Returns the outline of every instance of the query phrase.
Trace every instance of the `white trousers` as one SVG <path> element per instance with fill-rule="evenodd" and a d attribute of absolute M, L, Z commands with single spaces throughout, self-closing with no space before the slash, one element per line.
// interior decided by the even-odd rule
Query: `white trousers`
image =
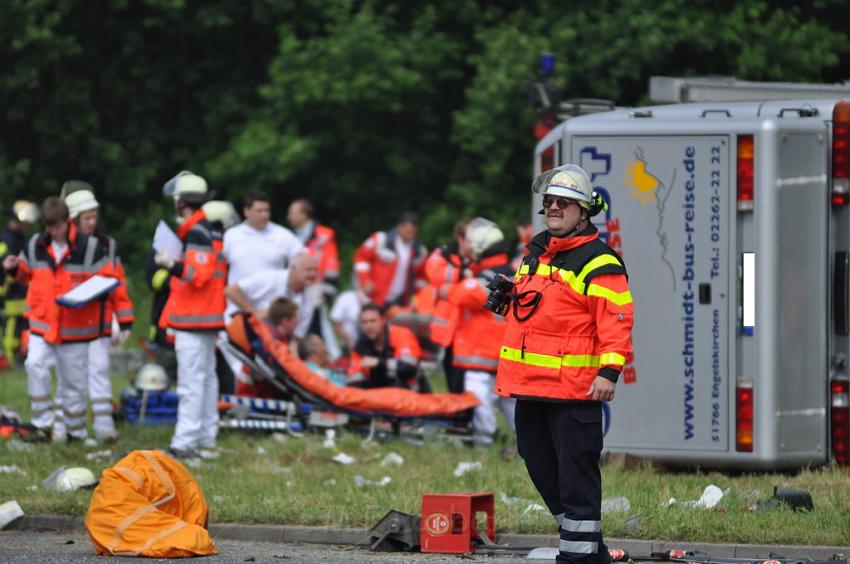
<path fill-rule="evenodd" d="M 177 392 L 179 397 L 178 416 L 174 435 L 171 441 L 171 448 L 181 450 L 202 447 L 215 447 L 218 430 L 218 414 L 217 410 L 218 390 L 215 350 L 216 332 L 201 332 L 175 331 L 175 349 L 177 360 Z"/>
<path fill-rule="evenodd" d="M 29 349 L 25 364 L 31 407 L 33 425 L 42 428 L 52 428 L 56 436 L 64 438 L 66 432 L 77 438 L 87 438 L 86 417 L 88 390 L 88 351 L 89 343 L 70 343 L 58 345 L 49 344 L 39 335 L 31 334 L 29 341 Z M 56 402 L 51 402 L 51 367 L 56 366 L 57 378 Z"/>
<path fill-rule="evenodd" d="M 494 392 L 495 380 L 495 375 L 485 371 L 465 370 L 464 383 L 465 390 L 473 393 L 479 401 L 479 406 L 475 408 L 473 418 L 473 431 L 475 440 L 486 444 L 490 444 L 497 429 L 496 413 L 493 406 L 497 401 L 500 408 L 507 420 L 512 432 L 516 433 L 514 416 L 516 400 L 499 396 Z"/>
<path fill-rule="evenodd" d="M 88 352 L 89 356 L 88 363 L 88 386 L 89 396 L 92 406 L 94 436 L 99 440 L 115 436 L 115 426 L 112 414 L 112 389 L 109 368 L 110 337 L 101 337 L 88 343 Z"/>

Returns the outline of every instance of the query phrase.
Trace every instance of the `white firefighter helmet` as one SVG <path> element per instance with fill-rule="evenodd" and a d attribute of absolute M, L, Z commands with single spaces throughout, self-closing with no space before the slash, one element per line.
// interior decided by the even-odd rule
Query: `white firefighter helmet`
<path fill-rule="evenodd" d="M 14 202 L 12 211 L 15 218 L 24 223 L 35 224 L 40 218 L 40 212 L 37 205 L 27 200 L 18 200 Z"/>
<path fill-rule="evenodd" d="M 223 229 L 226 230 L 240 222 L 240 218 L 231 202 L 220 200 L 212 200 L 202 204 L 202 209 L 208 220 L 212 222 L 217 222 L 221 223 Z"/>
<path fill-rule="evenodd" d="M 81 488 L 90 487 L 96 485 L 98 481 L 93 472 L 87 468 L 83 467 L 73 467 L 65 470 L 64 475 L 65 480 L 70 487 L 70 491 L 74 491 Z"/>
<path fill-rule="evenodd" d="M 85 189 L 81 189 L 69 193 L 63 197 L 69 211 L 69 218 L 73 220 L 77 218 L 82 212 L 98 209 L 99 204 L 92 191 Z"/>
<path fill-rule="evenodd" d="M 200 204 L 208 200 L 213 195 L 209 192 L 207 183 L 204 178 L 186 170 L 180 172 L 174 177 L 165 183 L 163 189 L 163 193 L 168 196 L 173 196 L 175 200 L 179 199 L 191 204 Z"/>
<path fill-rule="evenodd" d="M 583 207 L 588 208 L 593 200 L 593 187 L 589 176 L 585 170 L 574 164 L 566 164 L 542 173 L 535 178 L 532 185 L 532 192 L 543 195 L 552 195 L 577 200 Z"/>
<path fill-rule="evenodd" d="M 138 390 L 149 391 L 161 391 L 168 388 L 168 378 L 166 372 L 160 365 L 150 363 L 142 366 L 138 371 L 135 380 L 134 385 Z"/>
<path fill-rule="evenodd" d="M 482 217 L 477 217 L 470 222 L 465 231 L 465 235 L 471 251 L 476 258 L 479 258 L 485 250 L 491 246 L 504 240 L 504 235 L 498 225 L 491 221 Z"/>

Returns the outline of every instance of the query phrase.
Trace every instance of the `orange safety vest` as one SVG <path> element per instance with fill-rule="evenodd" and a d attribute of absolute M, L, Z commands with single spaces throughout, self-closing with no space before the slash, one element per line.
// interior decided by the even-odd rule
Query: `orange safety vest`
<path fill-rule="evenodd" d="M 496 392 L 503 396 L 573 400 L 587 400 L 587 392 L 596 376 L 602 376 L 616 381 L 623 367 L 632 357 L 631 333 L 633 322 L 633 304 L 622 259 L 609 247 L 599 239 L 597 229 L 591 224 L 576 237 L 554 238 L 547 231 L 537 235 L 528 246 L 529 252 L 514 278 L 517 293 L 529 292 L 521 302 L 528 303 L 535 292 L 541 292 L 536 311 L 525 321 L 518 321 L 512 307 L 507 316 L 507 327 L 502 343 L 496 382 Z M 530 314 L 534 305 L 517 309 L 520 317 Z"/>
<path fill-rule="evenodd" d="M 385 331 L 386 345 L 382 351 L 374 350 L 374 346 L 362 335 L 351 355 L 351 362 L 348 372 L 354 382 L 362 379 L 369 380 L 371 376 L 371 368 L 365 368 L 361 366 L 362 359 L 367 356 L 375 356 L 385 360 L 390 359 L 403 362 L 407 365 L 415 366 L 422 357 L 422 352 L 418 340 L 413 332 L 406 327 L 387 324 Z M 397 377 L 396 370 L 397 363 L 388 363 L 387 370 L 388 377 Z"/>
<path fill-rule="evenodd" d="M 318 262 L 318 280 L 324 284 L 327 284 L 333 287 L 334 291 L 338 288 L 340 267 L 339 260 L 339 254 L 336 239 L 336 235 L 333 229 L 326 226 L 314 222 L 314 227 L 305 245 L 309 252 L 317 258 Z"/>
<path fill-rule="evenodd" d="M 103 329 L 106 336 L 111 335 L 111 329 L 113 314 L 117 317 L 118 322 L 122 330 L 126 330 L 131 328 L 134 321 L 134 317 L 133 304 L 128 292 L 125 273 L 121 259 L 117 252 L 117 245 L 114 239 L 110 237 L 106 237 L 107 254 L 109 262 L 113 265 L 114 276 L 120 280 L 121 285 L 111 292 L 106 303 L 105 323 Z"/>
<path fill-rule="evenodd" d="M 50 238 L 47 234 L 34 235 L 21 255 L 17 275 L 18 282 L 29 283 L 24 316 L 28 318 L 31 332 L 41 336 L 48 342 L 53 344 L 90 341 L 99 337 L 109 322 L 106 316 L 108 298 L 94 300 L 79 308 L 66 307 L 56 303 L 58 298 L 95 275 L 114 277 L 113 266 L 97 238 L 79 234 L 75 224 L 69 221 L 68 240 L 68 249 L 60 261 L 56 262 Z"/>
<path fill-rule="evenodd" d="M 460 315 L 458 307 L 450 303 L 447 299 L 449 287 L 461 279 L 463 268 L 463 262 L 458 252 L 456 244 L 452 244 L 434 250 L 429 256 L 425 264 L 425 272 L 429 285 L 435 289 L 435 300 L 430 327 L 431 340 L 438 345 L 446 347 L 452 344 Z"/>
<path fill-rule="evenodd" d="M 160 318 L 160 328 L 164 329 L 169 328 L 186 331 L 216 331 L 224 328 L 223 315 L 226 306 L 224 291 L 227 274 L 227 264 L 222 254 L 223 245 L 221 233 L 213 229 L 202 210 L 197 210 L 181 224 L 178 230 L 178 236 L 184 243 L 182 258 L 172 269 L 169 297 Z"/>
<path fill-rule="evenodd" d="M 386 305 L 387 298 L 398 264 L 398 259 L 395 249 L 395 242 L 398 235 L 395 229 L 373 233 L 357 250 L 354 257 L 354 267 L 361 289 L 367 281 L 371 281 L 373 285 L 373 291 L 367 296 L 369 300 L 381 306 Z M 424 282 L 424 265 L 427 254 L 425 247 L 414 241 L 412 246 L 411 257 L 406 275 L 405 289 L 400 298 L 400 305 L 406 305 L 415 292 L 418 281 Z"/>
<path fill-rule="evenodd" d="M 474 278 L 469 278 L 451 285 L 448 291 L 448 302 L 460 310 L 460 318 L 454 338 L 453 351 L 453 365 L 467 369 L 495 372 L 499 363 L 500 347 L 506 327 L 505 318 L 488 310 L 484 307 L 490 291 L 485 287 L 494 274 L 510 274 L 509 255 L 503 251 L 494 255 L 488 256 L 470 266 L 478 275 Z"/>

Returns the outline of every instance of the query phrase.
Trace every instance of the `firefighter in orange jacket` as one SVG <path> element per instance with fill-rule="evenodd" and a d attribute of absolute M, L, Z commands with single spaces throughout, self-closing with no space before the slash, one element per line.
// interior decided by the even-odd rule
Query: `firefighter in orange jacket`
<path fill-rule="evenodd" d="M 164 253 L 156 253 L 155 262 L 172 273 L 169 297 L 160 318 L 160 327 L 174 329 L 178 376 L 177 391 L 179 397 L 178 418 L 169 451 L 178 458 L 195 458 L 199 456 L 197 448 L 215 448 L 218 430 L 218 379 L 216 373 L 215 341 L 217 332 L 223 329 L 227 267 L 222 254 L 222 235 L 207 218 L 202 206 L 208 198 L 207 182 L 199 176 L 183 171 L 165 185 L 163 193 L 174 197 L 179 223 L 178 235 L 183 244 L 182 256 L 177 260 Z"/>
<path fill-rule="evenodd" d="M 422 355 L 420 345 L 414 333 L 405 327 L 388 324 L 383 309 L 375 303 L 367 303 L 362 307 L 360 315 L 360 335 L 351 354 L 348 385 L 364 388 L 393 387 L 415 388 L 418 384 L 419 362 Z"/>
<path fill-rule="evenodd" d="M 504 241 L 503 233 L 495 223 L 483 218 L 476 218 L 470 222 L 466 230 L 466 240 L 473 258 L 469 266 L 469 277 L 449 286 L 447 294 L 448 302 L 459 309 L 460 315 L 453 343 L 453 363 L 456 370 L 460 372 L 465 390 L 473 393 L 479 399 L 479 406 L 475 408 L 472 424 L 475 441 L 482 444 L 492 444 L 497 425 L 494 405 L 497 401 L 513 431 L 515 400 L 509 397 L 499 398 L 494 393 L 495 375 L 499 360 L 500 345 L 506 326 L 505 318 L 484 308 L 489 294 L 487 286 L 494 275 L 511 275 L 509 247 Z"/>
<path fill-rule="evenodd" d="M 404 212 L 393 230 L 374 232 L 357 250 L 354 257 L 354 270 L 357 276 L 359 288 L 369 300 L 383 307 L 391 305 L 407 306 L 417 289 L 425 286 L 424 273 L 424 264 L 427 257 L 427 249 L 417 242 L 418 218 L 414 212 Z"/>
<path fill-rule="evenodd" d="M 425 273 L 431 292 L 430 296 L 434 301 L 431 308 L 430 337 L 433 342 L 443 348 L 443 366 L 446 377 L 448 391 L 452 393 L 460 393 L 464 391 L 463 371 L 455 368 L 452 360 L 454 339 L 460 314 L 459 308 L 448 301 L 448 290 L 452 284 L 460 281 L 471 257 L 466 237 L 466 229 L 470 222 L 470 219 L 462 219 L 455 224 L 453 231 L 455 242 L 437 248 L 429 256 L 425 264 Z M 417 294 L 417 302 L 421 299 Z"/>
<path fill-rule="evenodd" d="M 89 368 L 88 385 L 93 417 L 92 424 L 96 439 L 100 441 L 116 440 L 117 434 L 112 414 L 112 390 L 109 366 L 109 354 L 110 342 L 122 346 L 129 337 L 134 318 L 133 305 L 127 290 L 125 274 L 115 240 L 101 232 L 98 225 L 99 203 L 95 197 L 92 186 L 87 182 L 71 180 L 63 185 L 61 195 L 69 209 L 69 217 L 76 225 L 80 233 L 97 238 L 99 242 L 106 252 L 115 274 L 121 285 L 111 292 L 107 300 L 101 335 L 89 343 L 88 360 Z M 112 330 L 113 316 L 118 323 L 119 329 L 114 335 Z"/>
<path fill-rule="evenodd" d="M 86 439 L 86 415 L 88 388 L 88 356 L 89 342 L 101 336 L 104 327 L 107 298 L 91 300 L 81 307 L 67 307 L 56 300 L 94 275 L 113 277 L 113 266 L 98 238 L 80 233 L 74 223 L 69 221 L 68 207 L 59 197 L 48 197 L 42 205 L 42 215 L 45 226 L 44 233 L 33 236 L 19 257 L 8 256 L 4 261 L 6 272 L 15 271 L 19 283 L 28 283 L 25 314 L 29 321 L 31 332 L 27 357 L 25 362 L 33 425 L 42 430 L 41 436 L 48 436 L 52 427 L 52 440 L 62 442 L 67 438 Z M 50 398 L 50 368 L 55 365 L 57 369 L 57 385 L 55 413 Z"/>
<path fill-rule="evenodd" d="M 516 423 L 518 450 L 525 461 L 531 478 L 560 527 L 559 562 L 608 562 L 610 558 L 601 531 L 601 475 L 598 463 L 603 443 L 601 402 L 613 399 L 619 374 L 632 355 L 633 304 L 622 259 L 601 240 L 589 217 L 602 208 L 586 172 L 572 163 L 537 176 L 532 189 L 543 196 L 543 211 L 547 230 L 534 237 L 514 279 L 515 289 L 507 279 L 501 279 L 500 289 L 493 292 L 487 305 L 506 312 L 507 327 L 502 343 L 495 391 L 502 396 L 517 398 Z"/>
<path fill-rule="evenodd" d="M 312 203 L 303 197 L 293 201 L 290 205 L 287 212 L 287 221 L 307 250 L 318 259 L 318 279 L 321 285 L 323 295 L 329 299 L 336 295 L 339 289 L 339 277 L 340 273 L 339 254 L 335 232 L 332 228 L 319 224 L 314 218 L 314 209 Z"/>

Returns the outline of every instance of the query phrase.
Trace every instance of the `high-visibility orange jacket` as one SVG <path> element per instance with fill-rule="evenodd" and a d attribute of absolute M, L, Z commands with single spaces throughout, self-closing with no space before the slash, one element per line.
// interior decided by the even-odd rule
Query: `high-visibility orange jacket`
<path fill-rule="evenodd" d="M 114 313 L 122 330 L 130 329 L 134 321 L 133 304 L 127 289 L 125 273 L 121 259 L 117 251 L 117 245 L 114 239 L 110 237 L 103 237 L 100 242 L 106 244 L 106 250 L 108 259 L 112 264 L 114 276 L 120 280 L 121 285 L 111 292 L 106 303 L 107 307 L 103 335 L 111 335 L 111 321 Z"/>
<path fill-rule="evenodd" d="M 460 310 L 460 318 L 454 338 L 453 351 L 453 365 L 468 369 L 495 372 L 499 361 L 500 347 L 506 327 L 505 318 L 484 308 L 489 292 L 486 286 L 490 279 L 497 274 L 510 275 L 509 254 L 499 246 L 492 254 L 486 252 L 481 260 L 472 263 L 470 267 L 477 275 L 473 278 L 467 278 L 448 287 L 448 301 Z"/>
<path fill-rule="evenodd" d="M 384 347 L 380 351 L 375 347 L 375 343 L 362 335 L 355 345 L 351 355 L 351 363 L 349 367 L 349 384 L 365 384 L 365 387 L 385 387 L 399 384 L 412 385 L 418 369 L 418 363 L 422 356 L 421 348 L 415 335 L 409 328 L 388 324 L 385 329 L 384 336 Z M 366 368 L 361 365 L 363 357 L 378 357 L 379 361 L 378 367 Z"/>
<path fill-rule="evenodd" d="M 463 262 L 456 243 L 436 248 L 429 256 L 425 263 L 425 273 L 429 286 L 434 288 L 434 300 L 430 330 L 431 340 L 436 344 L 446 347 L 452 344 L 460 315 L 458 307 L 450 303 L 447 299 L 449 287 L 461 279 L 463 268 Z"/>
<path fill-rule="evenodd" d="M 632 357 L 631 333 L 633 322 L 633 304 L 627 281 L 626 270 L 621 258 L 599 238 L 596 228 L 591 224 L 576 237 L 554 238 L 547 231 L 537 235 L 528 246 L 529 252 L 515 276 L 516 290 L 522 296 L 517 312 L 520 317 L 531 316 L 524 321 L 519 321 L 512 308 L 507 317 L 507 327 L 502 344 L 495 391 L 503 396 L 573 400 L 587 400 L 587 392 L 596 376 L 601 376 L 616 382 L 623 367 Z M 540 295 L 539 303 L 532 305 L 537 291 Z"/>
<path fill-rule="evenodd" d="M 170 293 L 160 319 L 160 327 L 186 331 L 216 331 L 224 328 L 223 315 L 225 308 L 225 297 L 224 292 L 227 274 L 227 264 L 222 255 L 223 246 L 221 233 L 213 229 L 202 210 L 197 210 L 179 226 L 178 235 L 184 245 L 182 257 L 171 269 Z"/>
<path fill-rule="evenodd" d="M 207 529 L 208 506 L 198 482 L 181 463 L 160 451 L 137 451 L 132 451 L 110 468 L 104 469 L 100 480 L 92 495 L 85 521 L 85 526 L 97 554 L 104 556 L 138 556 L 154 558 L 173 558 L 219 554 Z"/>
<path fill-rule="evenodd" d="M 314 222 L 312 230 L 305 244 L 308 251 L 318 259 L 318 279 L 322 283 L 324 292 L 328 294 L 335 294 L 339 287 L 339 276 L 340 272 L 339 255 L 335 231 L 331 228 Z"/>
<path fill-rule="evenodd" d="M 386 305 L 388 295 L 398 264 L 398 259 L 395 247 L 396 240 L 398 236 L 396 229 L 381 231 L 371 234 L 357 250 L 354 257 L 354 267 L 361 289 L 369 280 L 373 286 L 372 292 L 367 295 L 369 300 L 379 305 Z M 411 256 L 406 275 L 405 288 L 398 301 L 398 305 L 407 305 L 416 290 L 417 286 L 424 285 L 424 264 L 427 257 L 427 249 L 414 240 L 412 247 Z"/>
<path fill-rule="evenodd" d="M 94 300 L 79 308 L 66 307 L 56 303 L 58 298 L 94 275 L 114 277 L 113 266 L 97 238 L 79 234 L 74 223 L 69 221 L 68 240 L 68 249 L 57 264 L 49 235 L 43 234 L 33 236 L 21 256 L 16 275 L 19 282 L 29 284 L 26 300 L 25 316 L 29 319 L 31 333 L 42 336 L 48 343 L 83 342 L 95 339 L 103 334 L 103 327 L 110 322 L 106 316 L 108 298 Z"/>

